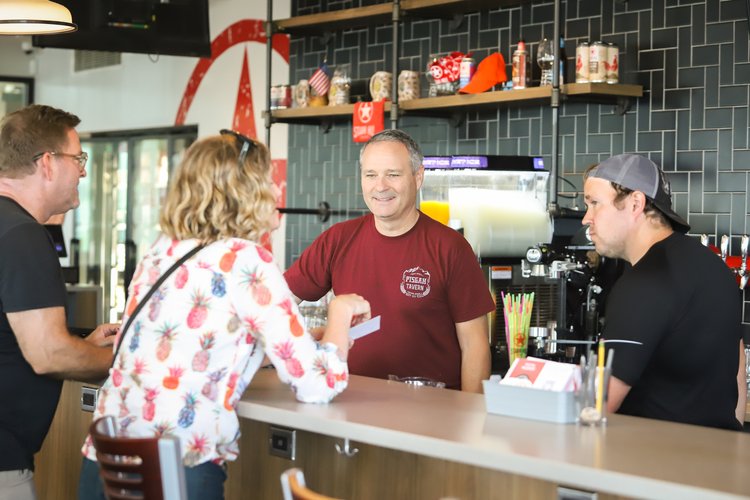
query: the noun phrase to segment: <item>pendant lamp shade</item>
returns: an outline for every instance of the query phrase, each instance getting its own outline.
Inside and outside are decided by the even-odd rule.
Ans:
[[[34,35],[53,34],[76,31],[78,26],[73,23],[70,11],[63,5],[47,0],[0,0],[0,35]]]

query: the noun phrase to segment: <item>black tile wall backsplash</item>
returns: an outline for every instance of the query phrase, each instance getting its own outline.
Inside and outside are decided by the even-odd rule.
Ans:
[[[567,78],[572,78],[575,47],[579,41],[605,40],[617,43],[621,51],[620,81],[644,85],[644,97],[631,101],[631,109],[621,116],[614,105],[566,101],[560,109],[559,144],[561,174],[568,182],[558,182],[561,192],[570,196],[581,192],[581,174],[588,165],[622,152],[642,153],[663,165],[671,179],[676,209],[692,223],[692,234],[709,233],[712,243],[723,234],[731,234],[732,252],[738,254],[740,235],[750,232],[748,180],[750,167],[748,100],[750,96],[750,48],[745,0],[561,0],[562,27],[568,59]],[[468,14],[458,26],[451,20],[407,18],[402,22],[400,68],[424,71],[429,60],[454,50],[473,52],[478,61],[497,50],[504,56],[509,74],[511,54],[520,37],[525,39],[534,55],[539,38],[553,34],[553,1],[536,1],[515,7]],[[426,154],[455,154],[468,153],[542,155],[548,163],[551,151],[551,109],[543,103],[462,113],[452,119],[405,116],[399,126],[418,139]],[[319,201],[328,201],[334,209],[365,208],[360,193],[357,162],[359,146],[352,143],[350,123],[334,124],[328,132],[314,124],[289,126],[288,205],[314,208]],[[326,45],[324,37],[291,37],[290,82],[309,77],[325,57],[331,67],[346,64],[353,79],[368,79],[374,71],[391,69],[391,28],[390,24],[336,32]],[[323,230],[343,218],[335,217],[324,225],[311,216],[289,216],[287,220],[287,266]],[[380,0],[292,0],[292,13],[300,15],[374,4]],[[581,196],[560,199],[560,203],[582,207]],[[428,82],[422,80],[422,89],[425,94]]]

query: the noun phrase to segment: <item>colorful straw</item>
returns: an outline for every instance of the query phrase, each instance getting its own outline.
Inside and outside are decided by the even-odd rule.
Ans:
[[[598,346],[597,380],[596,395],[596,409],[602,416],[604,387],[604,374],[605,354],[604,339],[601,339]]]
[[[525,357],[528,340],[534,297],[534,293],[505,294],[501,291],[501,296],[503,304],[505,322],[506,344],[508,347],[509,361],[512,363],[517,357]]]

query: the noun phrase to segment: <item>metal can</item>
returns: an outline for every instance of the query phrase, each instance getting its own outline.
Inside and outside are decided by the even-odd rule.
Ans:
[[[276,85],[271,87],[270,91],[271,109],[283,109],[291,107],[292,103],[292,97],[291,86],[287,85]]]
[[[589,53],[589,81],[593,83],[601,83],[606,82],[607,76],[606,65],[608,57],[608,48],[606,44],[600,41],[591,43]]]
[[[459,88],[466,86],[468,84],[475,73],[476,69],[476,63],[474,59],[470,57],[463,57],[460,63],[459,72]]]
[[[512,89],[526,89],[529,75],[527,70],[528,64],[528,55],[526,51],[525,41],[520,40],[517,47],[512,56]]]
[[[605,66],[606,70],[606,82],[609,84],[615,84],[619,82],[619,49],[617,45],[609,42],[607,50],[607,62]]]
[[[576,58],[575,67],[576,71],[575,78],[576,83],[589,83],[589,43],[585,41],[578,43],[576,50]]]

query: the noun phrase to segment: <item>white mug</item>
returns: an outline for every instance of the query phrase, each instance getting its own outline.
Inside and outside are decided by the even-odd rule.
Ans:
[[[369,87],[371,96],[373,101],[387,100],[391,99],[392,74],[390,72],[382,71],[377,71],[371,76]]]

